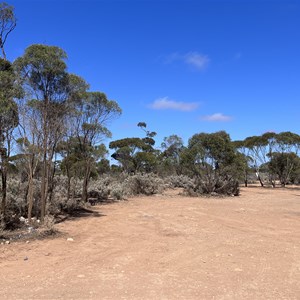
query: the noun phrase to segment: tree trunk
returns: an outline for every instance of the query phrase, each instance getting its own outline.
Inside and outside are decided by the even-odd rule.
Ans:
[[[248,187],[248,173],[246,169],[245,173],[244,182],[245,187]]]
[[[4,221],[6,211],[6,207],[7,189],[7,169],[5,165],[6,163],[5,159],[4,162],[2,159],[2,168],[1,172],[2,190],[2,194],[1,211],[1,219],[3,223]]]
[[[257,171],[256,174],[258,180],[259,180],[261,187],[264,187],[264,184],[260,176],[259,171]]]
[[[87,162],[86,170],[83,182],[82,199],[83,202],[87,202],[88,200],[88,186],[90,175],[90,164],[91,163]]]
[[[28,213],[27,215],[28,219],[30,225],[31,223],[32,214],[33,202],[33,179],[32,174],[29,175],[28,188],[28,200],[27,198],[28,204]]]
[[[4,47],[4,45],[1,38],[0,37],[0,42],[2,55],[4,60],[6,60],[7,59],[6,54]]]
[[[40,217],[42,224],[44,221],[46,210],[46,201],[47,183],[46,183],[48,179],[47,170],[47,164],[46,157],[46,153],[44,153],[43,167],[42,170],[41,195],[41,201],[40,205],[41,205],[40,213]]]
[[[42,121],[43,123],[43,153],[42,158],[43,156],[42,167],[41,189],[40,218],[43,224],[44,220],[46,212],[46,208],[47,188],[47,182],[48,178],[47,167],[48,137],[48,124],[47,119],[48,111],[47,113],[48,105],[48,98],[46,97],[44,101],[44,105],[42,113],[43,115]]]
[[[68,177],[67,182],[67,203],[69,201],[71,193],[71,178],[68,173],[67,179]]]
[[[55,163],[52,169],[51,166],[51,164],[48,165],[48,170],[49,170],[48,174],[50,174],[48,181],[49,189],[48,188],[49,194],[48,202],[49,201],[51,203],[53,199],[54,183],[54,178],[56,170]]]
[[[0,149],[1,153],[1,178],[2,188],[1,195],[2,193],[1,212],[1,222],[5,227],[5,219],[6,207],[7,189],[7,149],[3,147],[4,148]]]

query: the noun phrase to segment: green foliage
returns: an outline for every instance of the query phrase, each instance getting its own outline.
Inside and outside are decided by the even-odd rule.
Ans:
[[[4,132],[11,129],[15,128],[18,124],[18,108],[13,98],[20,95],[20,90],[16,87],[15,80],[15,75],[11,64],[7,61],[0,58],[0,136]]]
[[[45,101],[53,101],[60,102],[66,98],[65,96],[69,91],[69,76],[66,70],[66,65],[65,60],[67,57],[66,53],[61,48],[54,46],[50,46],[38,44],[29,46],[25,51],[25,54],[14,62],[14,66],[20,77],[24,85],[31,90],[38,100]]]
[[[269,168],[272,173],[277,175],[279,179],[281,184],[284,186],[290,181],[292,173],[293,174],[295,174],[300,167],[300,158],[294,153],[279,153],[275,152],[277,153],[273,153],[270,161],[268,165]]]
[[[247,156],[251,158],[247,162],[251,165],[252,164],[255,169],[262,186],[264,186],[259,174],[259,173],[263,166],[266,169],[270,183],[275,187],[275,181],[277,177],[284,186],[289,176],[293,171],[294,164],[294,159],[292,159],[293,154],[297,155],[300,147],[300,136],[297,134],[289,132],[284,132],[277,134],[272,132],[268,132],[260,136],[256,136],[248,137],[243,141],[236,143],[240,151],[244,149],[248,149]]]
[[[191,176],[196,177],[196,185],[193,192],[207,194],[211,193],[230,194],[238,194],[238,179],[240,175],[240,168],[239,166],[241,162],[240,157],[238,157],[228,134],[224,131],[220,131],[215,133],[209,134],[204,133],[196,134],[189,140],[188,148],[181,154],[182,163]]]
[[[14,7],[7,4],[8,3],[2,2],[4,3],[0,3],[0,47],[2,51],[2,55],[5,60],[6,58],[6,54],[4,48],[7,38],[10,33],[16,26],[16,19],[14,13]]]
[[[159,173],[163,175],[167,175],[174,174],[180,175],[182,173],[181,162],[181,155],[185,147],[184,147],[182,138],[176,135],[172,135],[168,137],[165,137],[161,145],[162,151],[160,157],[160,164]]]
[[[122,164],[123,169],[128,173],[145,172],[152,172],[155,170],[157,163],[157,151],[153,148],[155,141],[152,137],[157,133],[146,131],[146,138],[126,138],[110,142],[109,147],[110,149],[114,149],[115,151],[111,156]],[[141,122],[137,125],[140,127],[146,127],[146,123]]]
[[[101,159],[101,160],[96,163],[97,174],[98,173],[100,175],[106,174],[110,173],[111,168],[110,167],[110,163],[108,159],[104,158]]]

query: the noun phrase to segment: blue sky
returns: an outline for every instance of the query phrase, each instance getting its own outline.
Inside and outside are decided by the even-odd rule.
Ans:
[[[299,134],[300,98],[300,1],[200,1],[185,0],[179,1],[98,0],[75,1],[68,0],[6,1],[15,7],[18,24],[15,30],[8,39],[6,48],[9,59],[13,60],[22,54],[27,46],[37,43],[60,46],[68,53],[68,70],[85,78],[91,84],[91,90],[105,92],[109,98],[117,101],[123,110],[122,116],[109,125],[114,140],[126,137],[143,136],[143,132],[135,125],[141,121],[146,122],[149,130],[157,132],[157,147],[164,137],[175,133],[182,137],[186,143],[194,133],[226,130],[234,140],[253,135],[259,135],[267,131],[291,131]]]

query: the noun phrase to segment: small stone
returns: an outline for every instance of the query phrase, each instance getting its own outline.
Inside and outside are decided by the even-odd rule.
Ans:
[[[10,244],[10,241],[5,241],[5,244]]]
[[[26,240],[26,244],[29,244],[31,242],[27,241]]]
[[[72,242],[75,240],[72,238],[67,238],[67,241]]]
[[[85,276],[86,275],[81,274],[76,276],[79,278],[84,278]]]
[[[27,261],[28,259],[27,255],[24,259],[24,261]]]

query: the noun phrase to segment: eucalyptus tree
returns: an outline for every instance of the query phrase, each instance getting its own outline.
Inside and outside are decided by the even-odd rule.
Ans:
[[[112,120],[120,115],[122,111],[117,102],[113,100],[109,100],[105,94],[101,92],[88,92],[84,94],[74,102],[75,113],[73,117],[75,129],[74,134],[76,138],[80,153],[81,159],[84,163],[83,185],[82,190],[82,200],[87,202],[88,190],[88,186],[93,164],[94,164],[106,154],[106,150],[101,143],[105,139],[111,137],[111,133],[108,129],[107,126]]]
[[[72,91],[70,88],[70,76],[67,71],[67,67],[65,61],[67,57],[66,53],[59,47],[36,44],[28,47],[25,51],[24,55],[14,62],[14,66],[19,76],[27,97],[27,104],[35,112],[37,124],[37,129],[41,134],[41,158],[42,162],[41,181],[41,188],[40,215],[42,222],[45,216],[49,185],[49,178],[51,174],[52,162],[57,144],[64,134],[64,121],[68,112],[68,101],[71,97]]]
[[[2,58],[6,60],[5,44],[8,36],[14,29],[16,26],[16,19],[14,14],[14,10],[13,6],[8,5],[7,3],[3,2],[4,3],[0,3],[0,46],[2,54]]]
[[[27,204],[27,217],[30,223],[31,222],[34,200],[34,179],[39,165],[41,161],[42,136],[42,132],[40,131],[39,120],[39,114],[37,110],[32,109],[30,105],[23,99],[18,99],[19,123],[17,135],[18,135],[17,143],[18,147],[18,153],[15,157],[16,161],[22,166],[22,172],[26,173],[27,183],[27,191],[25,196]]]
[[[250,155],[249,156],[250,149],[246,147],[245,143],[246,142],[242,140],[238,140],[232,142],[236,150],[240,153],[240,157],[241,161],[243,161],[242,165],[244,174],[244,184],[246,188],[248,185],[248,179],[249,173],[251,169],[250,166],[253,161]]]
[[[6,207],[7,185],[7,171],[10,157],[12,136],[14,128],[18,125],[18,109],[13,97],[19,96],[21,91],[16,87],[15,80],[15,75],[11,64],[7,60],[0,58],[0,161],[1,183],[2,186],[1,191],[2,196],[1,209],[1,218],[3,222],[4,220]]]
[[[164,170],[168,170],[179,175],[182,173],[180,161],[182,151],[184,150],[184,146],[182,138],[177,135],[174,134],[164,138],[162,143],[161,144],[162,153],[161,151],[161,157],[163,168]]]
[[[157,151],[154,147],[155,143],[154,137],[157,133],[146,130],[147,124],[144,122],[140,122],[136,125],[139,127],[146,133],[146,137],[142,138],[136,137],[120,139],[115,141],[110,142],[109,147],[110,149],[114,149],[115,151],[111,156],[122,164],[123,170],[128,173],[145,172],[154,172],[157,164]]]
[[[278,176],[278,172],[273,171],[275,170],[274,166],[275,162],[279,163],[279,161],[283,162],[283,157],[279,158],[279,154],[284,155],[285,168],[290,169],[286,174],[291,173],[294,163],[295,159],[289,159],[293,156],[285,154],[294,153],[297,155],[300,147],[300,138],[297,134],[289,132],[284,132],[277,134],[272,132],[268,132],[259,136],[255,136],[249,137],[244,140],[244,146],[248,149],[248,153],[252,160],[254,166],[256,170],[257,177],[260,182],[261,186],[264,186],[260,173],[261,166],[265,166],[268,170],[269,180],[273,187],[275,187],[276,176]],[[270,162],[272,162],[272,166],[271,168]]]
[[[284,188],[291,178],[291,177],[300,167],[300,158],[294,152],[290,152],[286,153],[285,152],[279,153],[280,152],[275,152],[272,157],[269,163],[269,168],[271,172],[275,175],[277,175],[280,182]]]
[[[289,132],[282,132],[276,135],[277,148],[277,152],[286,153],[292,153],[292,152],[298,155],[300,150],[300,135],[287,131]]]
[[[132,138],[125,138],[110,142],[109,147],[110,149],[114,149],[115,151],[111,156],[122,164],[123,170],[128,173],[145,172],[153,172],[157,162],[156,157],[157,157],[155,149],[153,147],[152,143],[148,143],[152,140],[150,139],[146,139],[134,137]]]
[[[192,174],[197,179],[200,190],[205,193],[217,192],[218,193],[237,193],[239,173],[240,171],[239,161],[229,135],[223,131],[209,134],[205,133],[194,134],[189,140],[187,149],[182,152],[182,163]]]
[[[264,183],[261,177],[260,170],[262,165],[267,165],[276,145],[276,134],[272,132],[268,132],[260,136],[255,136],[247,137],[244,141],[244,145],[249,151],[248,153],[251,158],[254,167],[256,171],[257,178],[262,186],[264,186]],[[269,171],[269,179],[273,186],[274,184],[274,180]]]
[[[282,132],[276,135],[276,149],[269,155],[270,161],[268,165],[270,170],[273,174],[278,176],[279,179],[282,186],[285,186],[289,180],[292,173],[294,173],[299,167],[299,160],[300,160],[298,155],[300,147],[300,137],[298,134],[290,132]]]

